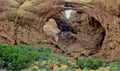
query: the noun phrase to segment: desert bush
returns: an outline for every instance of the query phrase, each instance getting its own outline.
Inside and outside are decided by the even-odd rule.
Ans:
[[[51,54],[52,52],[51,48],[46,46],[42,46],[36,49],[41,53],[46,53]]]
[[[110,63],[108,67],[110,71],[120,71],[120,65],[119,67],[116,63],[112,63],[111,65]]]
[[[9,70],[20,70],[25,68],[31,65],[31,63],[38,59],[39,58],[39,54],[38,50],[30,46],[18,45],[20,46],[14,46],[6,44],[0,44],[0,59],[1,57],[0,63],[0,67],[5,68]]]
[[[43,47],[38,48],[38,50],[40,54],[39,61],[43,61],[43,60],[48,62],[49,63],[62,64],[63,64],[67,63],[67,59],[64,57],[53,54],[51,49],[52,48],[48,47],[43,46]]]
[[[53,64],[59,66],[61,66],[63,64],[67,64],[68,63],[67,58],[53,54],[51,48],[50,47],[42,46],[43,47],[39,47],[38,50],[40,54],[39,59],[40,64],[39,65],[42,69],[46,69],[49,70],[49,64]]]
[[[117,64],[120,65],[120,58],[117,59]]]
[[[78,58],[77,63],[78,66],[82,69],[86,68],[89,69],[93,69],[95,70],[98,69],[101,65],[102,67],[102,63],[103,64],[101,60],[95,60],[91,58],[89,58],[85,60],[84,60],[80,58]]]

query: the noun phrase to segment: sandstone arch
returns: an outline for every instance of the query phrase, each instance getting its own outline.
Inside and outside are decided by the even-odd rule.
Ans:
[[[1,0],[0,3],[0,25],[1,23],[0,32],[0,41],[1,43],[18,44],[37,45],[39,45],[39,44],[37,40],[43,40],[41,39],[45,37],[44,36],[42,32],[42,27],[46,21],[50,17],[60,12],[68,9],[72,9],[77,11],[79,12],[83,12],[94,18],[94,20],[98,21],[101,26],[101,27],[105,33],[104,39],[100,49],[95,53],[94,52],[91,56],[95,58],[97,58],[101,57],[110,61],[112,61],[119,57],[119,53],[120,53],[118,50],[120,47],[120,38],[119,40],[120,32],[120,20],[119,22],[120,8],[116,9],[117,14],[113,12],[114,13],[112,13],[109,5],[105,5],[102,1],[100,2],[98,1],[97,3],[96,1],[92,3],[80,3],[70,2],[66,2],[63,0],[49,0],[51,1],[45,0],[23,0],[19,1],[17,0],[13,0],[13,2],[11,2],[8,0],[3,1]],[[89,55],[90,53],[85,52],[84,54],[85,54]],[[119,0],[118,2],[118,8],[119,6]],[[77,52],[80,54],[81,54],[81,52]],[[110,14],[109,12],[110,10]]]

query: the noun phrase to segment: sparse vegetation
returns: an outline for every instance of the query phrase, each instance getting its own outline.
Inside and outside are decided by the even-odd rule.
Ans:
[[[120,61],[119,59],[114,63],[111,64],[106,62],[107,63],[104,63],[100,60],[95,60],[91,58],[86,59],[78,58],[79,59],[75,63],[64,57],[53,54],[50,48],[45,46],[37,48],[33,48],[32,46],[26,46],[22,45],[14,46],[6,44],[0,44],[0,69],[4,71],[9,70],[19,70],[23,71],[34,70],[49,71],[47,70],[51,71],[50,65],[54,65],[51,67],[53,67],[53,71],[76,71],[78,69],[78,71],[79,71],[79,69],[81,69],[89,71],[91,69],[96,70],[100,68],[98,67],[102,67],[105,68],[103,67],[110,69],[110,71],[119,71],[120,65]]]
[[[50,63],[61,64],[66,64],[67,63],[67,59],[64,57],[53,54],[50,48],[51,47],[41,47],[39,48],[38,49],[38,50],[40,54],[39,61],[43,61],[42,60],[46,61]]]
[[[32,65],[34,65],[35,61],[38,61],[38,66],[39,66],[44,69],[48,69],[49,71],[49,64],[53,64],[58,65],[63,64],[67,64],[67,59],[61,56],[59,56],[52,54],[50,47],[44,47],[34,48],[31,46],[26,46],[22,45],[14,46],[6,44],[0,44],[0,54],[1,52],[0,57],[0,67],[1,69],[14,70],[20,70],[30,67]]]
[[[67,64],[68,63],[67,58],[53,54],[51,51],[50,47],[40,47],[39,49],[38,47],[39,54],[40,52],[39,62],[39,66],[43,68],[44,69],[48,69],[49,71],[49,64],[53,64],[59,66],[61,66],[61,64]]]
[[[95,70],[102,66],[102,64],[103,64],[101,60],[95,60],[91,58],[86,59],[86,60],[79,58],[78,57],[77,64],[81,69],[86,69],[84,68],[90,69],[94,69]]]

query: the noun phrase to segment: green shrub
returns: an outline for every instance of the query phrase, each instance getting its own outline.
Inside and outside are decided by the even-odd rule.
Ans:
[[[4,63],[2,59],[0,57],[0,70],[4,65]]]
[[[2,67],[3,68],[7,68],[9,70],[19,70],[23,69],[27,67],[33,62],[39,58],[39,53],[37,49],[33,48],[30,46],[22,46],[24,45],[15,46],[4,44],[0,44],[0,56],[1,60],[0,61],[1,63],[2,60],[3,63],[2,64],[0,63],[1,68]]]
[[[60,56],[53,54],[51,48],[49,47],[39,47],[38,50],[40,54],[39,59],[40,64],[39,65],[42,69],[46,69],[49,70],[49,64],[54,64],[60,66],[62,64],[67,64],[68,61],[67,60],[65,57]],[[44,62],[46,63],[43,63]],[[41,71],[41,70],[40,69],[40,71]]]
[[[120,64],[120,58],[118,59],[116,60],[118,61],[116,61],[119,66]]]
[[[108,66],[108,67],[110,71],[120,71],[120,69],[119,65],[115,64],[117,63],[113,63]]]
[[[51,54],[52,52],[52,51],[50,47],[42,46],[38,48],[38,51],[41,53],[46,53]]]
[[[85,67],[85,61],[83,59],[79,58],[78,57],[77,64],[81,69],[84,69]]]
[[[40,62],[45,61],[46,61],[47,64],[51,64],[51,63],[59,65],[63,64],[67,64],[67,59],[63,57],[57,55],[45,53],[40,53],[39,61],[42,61]]]
[[[53,60],[54,59],[61,64],[67,64],[68,61],[67,60],[65,57],[59,56],[55,55],[57,56],[54,56]]]
[[[96,70],[97,69],[101,66],[102,66],[102,61],[100,60],[94,60],[90,58],[89,58],[85,60],[84,60],[80,58],[78,58],[77,63],[78,66],[82,69],[87,68],[88,69],[92,69]]]
[[[52,55],[52,51],[50,47],[41,47],[39,48],[38,49],[38,50],[40,53],[39,61],[43,61],[43,60],[48,62],[49,63],[59,64],[63,64],[67,63],[67,59],[61,56],[60,56],[53,54]]]

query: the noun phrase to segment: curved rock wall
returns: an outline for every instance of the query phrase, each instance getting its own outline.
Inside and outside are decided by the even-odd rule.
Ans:
[[[66,40],[62,40],[62,42],[67,42],[63,44],[66,45],[67,45],[67,49],[70,53],[70,47],[71,49],[74,57],[75,56],[77,52],[78,56],[84,55],[86,57],[90,55],[95,57],[98,58],[102,56],[102,58],[109,60],[114,60],[120,56],[120,50],[119,52],[120,46],[120,38],[119,40],[120,32],[120,2],[119,0],[113,1],[115,0],[94,0],[94,2],[86,3],[77,3],[69,2],[71,3],[67,5],[72,7],[71,9],[76,10],[78,15],[75,15],[76,18],[73,17],[70,23],[73,28],[75,32],[76,30],[78,35],[77,35],[70,37],[69,36]],[[43,35],[42,28],[45,23],[50,17],[59,13],[62,11],[69,9],[70,9],[69,7],[65,7],[66,2],[63,1],[65,0],[0,0],[0,43],[7,43],[15,45],[18,44],[35,45],[39,45],[39,41],[46,37]],[[100,45],[101,46],[99,50],[94,48],[97,48],[95,47],[98,45]],[[88,49],[88,50],[85,50],[84,52],[83,48]],[[103,44],[97,44],[96,42],[101,43]],[[102,37],[100,36],[106,36],[104,37],[100,38]],[[84,43],[89,43],[88,45]],[[72,48],[75,46],[77,48]],[[96,50],[91,50],[93,48]],[[72,20],[75,20],[73,23]],[[76,25],[78,25],[77,27],[76,29]],[[99,42],[98,40],[99,40],[101,41]],[[101,42],[102,39],[103,42]],[[87,51],[90,50],[90,51],[91,52]],[[90,21],[92,20],[93,22]],[[85,46],[80,46],[83,45]]]
[[[42,27],[47,19],[58,12],[62,10],[61,7],[62,9],[63,1],[65,0],[49,0],[51,1],[45,0],[0,0],[0,43],[7,43],[15,45],[18,44],[34,45],[38,45],[36,44],[44,37],[40,37],[43,35],[42,31],[39,30],[43,28]]]

